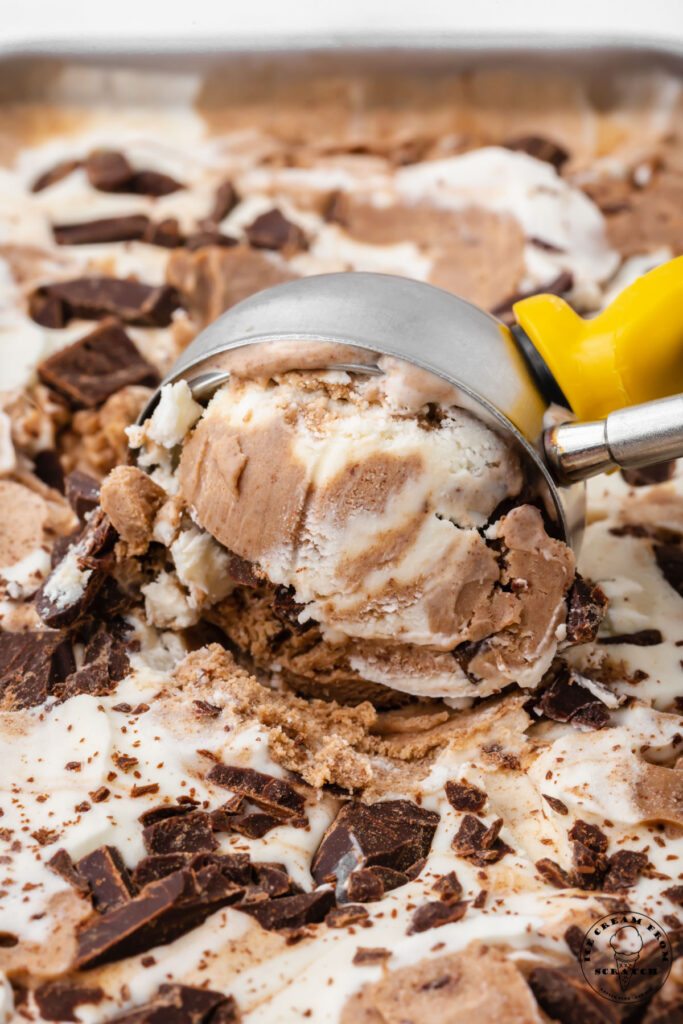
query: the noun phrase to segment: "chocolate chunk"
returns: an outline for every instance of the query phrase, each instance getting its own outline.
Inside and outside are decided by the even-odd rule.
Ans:
[[[331,193],[326,201],[323,213],[324,220],[329,223],[336,223],[344,227],[348,227],[349,215],[349,210],[348,199],[344,192],[337,190]]]
[[[420,933],[447,924],[460,920],[466,913],[469,905],[467,901],[463,901],[452,903],[445,903],[439,900],[425,903],[416,909],[412,917],[408,930],[408,934]]]
[[[30,316],[43,326],[54,328],[63,327],[73,318],[96,320],[112,316],[125,323],[142,326],[164,327],[170,325],[172,313],[179,306],[179,297],[173,288],[167,285],[154,286],[127,279],[94,275],[86,277],[41,286],[31,294],[29,304]]]
[[[572,273],[563,270],[557,277],[537,288],[514,294],[492,308],[491,313],[510,325],[515,323],[513,305],[522,300],[538,294],[550,294],[562,296],[571,291],[574,282]]]
[[[459,901],[463,893],[463,888],[457,877],[456,872],[452,871],[437,880],[433,886],[433,890],[439,895],[439,899],[445,903],[453,903]]]
[[[572,843],[574,869],[577,877],[577,883],[581,888],[590,889],[600,888],[607,868],[607,860],[606,853],[608,841],[606,835],[596,826],[579,819],[568,832],[568,836]]]
[[[38,1006],[42,1019],[52,1021],[79,1021],[74,1012],[75,1008],[83,1004],[97,1004],[104,998],[104,990],[100,987],[89,987],[78,982],[62,981],[51,981],[37,987],[34,991],[34,998]]]
[[[535,705],[535,709],[547,717],[555,721],[584,725],[598,729],[603,727],[609,722],[609,714],[606,708],[580,681],[580,676],[564,662],[553,665],[547,676],[552,681]]]
[[[490,863],[495,863],[512,850],[504,841],[499,838],[499,834],[502,824],[502,819],[497,819],[488,829],[484,824],[471,814],[466,814],[463,819],[457,832],[452,841],[452,848],[461,857],[471,859],[476,863],[483,866]]]
[[[308,619],[302,622],[300,620],[301,613],[305,610],[305,606],[295,601],[293,587],[277,586],[274,592],[272,606],[274,613],[297,633],[303,634],[316,624],[313,619]]]
[[[548,858],[542,858],[536,862],[535,866],[545,881],[557,888],[570,888],[573,884],[572,880],[567,872],[556,862]]]
[[[195,251],[209,246],[230,247],[238,244],[238,240],[231,236],[226,235],[216,230],[211,230],[205,229],[191,234],[185,239],[184,243],[185,247],[191,251]]]
[[[196,873],[190,870],[177,871],[158,881],[150,883],[138,896],[106,913],[86,920],[77,932],[76,968],[92,967],[145,951],[153,946],[166,944],[202,923],[205,918],[221,907],[241,899],[245,890],[224,879],[217,868],[209,866]]]
[[[64,494],[65,482],[64,474],[59,455],[57,451],[53,449],[45,449],[34,455],[34,472],[37,477],[50,487]]]
[[[391,956],[391,951],[382,947],[358,947],[353,958],[352,963],[357,966],[375,965],[383,962]]]
[[[219,224],[232,210],[239,203],[239,198],[231,181],[225,180],[216,190],[213,205],[207,217],[201,222],[202,227],[206,227]]]
[[[275,931],[287,928],[297,928],[322,921],[335,904],[334,892],[328,888],[307,893],[303,893],[278,899],[252,903],[242,903],[235,908],[255,918],[265,930]]]
[[[607,870],[602,887],[604,892],[620,892],[628,889],[635,885],[640,874],[647,866],[648,859],[645,853],[636,851],[621,849],[610,856],[607,865]]]
[[[20,939],[15,934],[5,931],[0,931],[0,948],[12,948],[18,945]]]
[[[378,879],[381,881],[385,893],[406,884],[411,880],[407,872],[397,871],[385,865],[371,865],[367,870]]]
[[[637,487],[651,485],[665,482],[671,479],[674,475],[676,464],[675,460],[671,460],[631,469],[626,469],[622,468],[620,471],[623,478],[629,485]]]
[[[72,886],[80,896],[90,898],[90,887],[88,882],[79,872],[76,868],[68,852],[62,848],[55,853],[47,863],[48,868],[60,876]]]
[[[243,585],[255,587],[263,583],[266,579],[265,573],[256,564],[244,559],[232,552],[228,552],[228,573],[231,579],[235,582]]]
[[[564,938],[570,950],[576,959],[580,958],[584,937],[584,931],[576,925],[572,925],[564,932]]]
[[[523,152],[539,160],[550,163],[558,172],[569,158],[569,152],[559,144],[545,137],[530,135],[517,138],[504,143],[505,148],[519,152]]]
[[[122,190],[132,176],[133,170],[129,162],[123,154],[113,150],[97,150],[90,154],[86,162],[86,171],[90,184],[99,191],[112,192]]]
[[[381,899],[384,894],[384,887],[381,879],[368,869],[360,869],[349,872],[346,882],[346,898],[352,902],[365,903]]]
[[[581,819],[579,818],[568,832],[569,840],[581,842],[590,849],[597,853],[602,853],[606,852],[608,844],[607,836],[596,826],[585,822]]]
[[[368,921],[369,914],[365,906],[346,904],[329,911],[325,918],[325,923],[332,929],[344,928]]]
[[[221,764],[217,764],[208,773],[207,780],[215,784],[233,791],[246,797],[253,803],[273,816],[286,819],[303,817],[305,805],[304,797],[287,781],[247,768]]]
[[[679,595],[683,597],[683,549],[673,544],[656,544],[653,548],[657,566],[667,582]]]
[[[141,814],[138,819],[145,828],[161,821],[180,816],[192,813],[195,809],[197,805],[194,803],[178,803],[174,804],[163,804],[159,806],[148,809]]]
[[[80,471],[76,470],[70,473],[65,479],[65,492],[67,500],[82,522],[85,518],[99,503],[100,485],[96,479]]]
[[[121,636],[111,632],[106,626],[101,625],[85,646],[81,668],[67,676],[63,687],[58,688],[59,696],[64,700],[81,693],[88,693],[92,695],[108,695],[116,689],[116,684],[127,675],[130,667],[128,654],[130,646]]]
[[[182,233],[177,218],[166,218],[156,223],[150,222],[144,238],[144,242],[166,248],[175,248],[181,246],[184,241],[184,237]]]
[[[144,239],[149,227],[149,218],[145,215],[134,214],[59,225],[53,225],[53,234],[57,245],[90,245]]]
[[[68,550],[63,559],[52,571],[35,596],[35,604],[38,614],[46,625],[59,628],[72,624],[83,615],[94,599],[112,564],[115,533],[105,513],[99,507],[92,515],[78,542]],[[76,584],[72,578],[76,571],[81,575]]]
[[[543,793],[542,796],[554,811],[562,815],[567,815],[569,812],[568,808],[564,802],[559,799],[548,794]]]
[[[248,838],[256,839],[261,838],[273,829],[283,824],[286,819],[264,812],[249,812],[241,814],[228,815],[223,813],[220,817],[214,813],[212,820],[214,829],[218,831],[236,832]],[[306,819],[290,819],[287,824],[303,823]]]
[[[301,249],[306,247],[306,237],[301,228],[288,220],[279,209],[275,208],[256,218],[245,230],[246,237],[251,247],[278,250],[287,248],[294,249]]]
[[[130,901],[134,893],[134,888],[128,871],[118,850],[110,846],[102,846],[79,860],[75,866],[77,871],[89,884],[95,908],[102,913]]]
[[[239,1016],[234,998],[205,988],[198,988],[177,984],[163,984],[159,989],[151,1001],[111,1020],[108,1024],[238,1024]]]
[[[119,191],[127,192],[155,197],[160,197],[171,194],[185,187],[170,175],[151,170],[141,170],[132,174],[129,180]]]
[[[618,1024],[621,1018],[621,1014],[616,1003],[612,1003],[591,990],[576,966],[569,968],[559,968],[543,966],[537,966],[531,971],[528,982],[540,1007],[548,1014],[549,1018],[562,1024]]]
[[[261,862],[252,864],[252,873],[256,884],[272,898],[282,897],[294,894],[298,890],[283,865],[265,863]]]
[[[482,889],[472,901],[471,906],[477,909],[481,909],[485,906],[488,896],[488,890]]]
[[[36,178],[31,187],[31,192],[37,193],[65,178],[82,165],[82,161],[73,159],[62,161],[42,173]]]
[[[445,785],[445,790],[448,801],[456,810],[477,813],[482,811],[487,799],[486,793],[474,785],[464,780],[456,781],[448,780]]]
[[[41,380],[60,394],[75,408],[92,408],[101,404],[114,393],[129,385],[153,385],[158,382],[158,374],[155,368],[143,358],[120,324],[113,320],[107,320],[93,331],[73,344],[62,349],[38,365],[37,371]]]
[[[604,645],[627,644],[637,646],[655,646],[662,643],[663,639],[661,631],[653,628],[651,629],[644,629],[633,633],[616,635],[617,636],[600,637],[599,642]]]
[[[0,632],[0,707],[10,711],[31,707],[43,703],[54,687],[59,677],[58,673],[61,662],[59,653],[66,643],[64,634],[57,631],[33,631],[21,633]]]
[[[673,886],[663,891],[663,895],[673,902],[683,907],[683,885],[679,885],[677,886]]]
[[[338,891],[344,888],[351,873],[362,868],[381,866],[405,873],[419,860],[428,855],[439,819],[439,814],[424,809],[407,800],[389,800],[370,805],[352,801],[344,805],[325,833],[313,859],[311,870],[313,877],[319,884],[328,876],[336,875]]]
[[[166,854],[183,852],[194,853],[215,850],[218,845],[211,828],[211,820],[208,814],[202,811],[195,811],[185,815],[170,817],[147,826],[143,831],[143,840],[147,854]]]
[[[188,866],[192,855],[185,853],[168,853],[149,856],[142,859],[136,866],[131,875],[132,883],[136,890],[142,889],[151,882],[154,882]]]
[[[197,870],[208,865],[215,866],[224,878],[240,886],[248,886],[252,879],[252,866],[249,855],[245,853],[200,853],[192,858],[192,867]],[[290,889],[294,889],[295,885],[291,881]]]
[[[595,640],[600,625],[604,617],[609,602],[600,585],[590,583],[577,574],[567,598],[568,611],[567,618],[567,639],[570,644],[582,644]]]

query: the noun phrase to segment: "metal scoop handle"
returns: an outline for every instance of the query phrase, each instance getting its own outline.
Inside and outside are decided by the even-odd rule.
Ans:
[[[573,483],[617,467],[635,468],[676,458],[683,457],[683,393],[671,397],[621,409],[610,414],[604,420],[563,424],[547,429],[544,434],[544,447],[547,461],[557,479],[564,484]]]

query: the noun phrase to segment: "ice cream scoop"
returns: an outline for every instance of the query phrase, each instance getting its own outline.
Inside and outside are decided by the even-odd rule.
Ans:
[[[402,360],[448,384],[459,405],[496,429],[521,455],[532,483],[560,537],[577,548],[584,526],[584,478],[617,466],[636,467],[683,455],[683,325],[683,260],[683,256],[650,272],[628,288],[599,316],[584,321],[560,298],[541,294],[515,304],[516,325],[510,328],[472,304],[431,285],[396,276],[367,273],[343,273],[304,278],[262,291],[233,307],[201,333],[182,355],[163,384],[186,380],[196,400],[207,399],[238,367],[257,361],[289,369],[338,368],[368,374],[384,372],[378,364],[387,357]],[[159,389],[142,414],[140,423],[151,415],[159,400]]]

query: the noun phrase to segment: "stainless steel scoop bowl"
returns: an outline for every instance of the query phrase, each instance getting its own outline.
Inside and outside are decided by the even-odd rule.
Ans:
[[[309,368],[335,367],[366,374],[379,372],[371,353],[399,358],[434,374],[456,388],[457,403],[494,427],[516,447],[523,459],[531,487],[543,503],[554,532],[577,550],[585,525],[585,489],[581,479],[619,463],[610,454],[607,426],[613,416],[626,416],[634,410],[624,410],[594,424],[572,424],[547,431],[544,419],[551,403],[563,398],[547,369],[519,328],[510,328],[472,304],[452,294],[422,282],[384,274],[347,272],[303,278],[262,291],[236,305],[201,332],[183,353],[161,386],[185,378],[197,400],[207,400],[230,375],[228,353],[248,347],[296,342],[311,347],[312,359],[304,364]],[[672,449],[671,440],[671,410],[645,455],[630,448],[631,466],[683,454],[683,429],[678,429]],[[647,404],[660,407],[677,401],[677,423],[683,425],[683,397]],[[140,417],[141,423],[152,413],[160,396],[158,390]],[[320,362],[315,361],[322,343],[334,343],[325,347]],[[633,433],[638,421],[632,419],[626,433]],[[570,410],[558,419],[572,420]],[[562,471],[566,460],[570,472]]]

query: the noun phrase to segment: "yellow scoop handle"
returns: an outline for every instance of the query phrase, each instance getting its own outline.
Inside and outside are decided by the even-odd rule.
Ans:
[[[515,316],[544,360],[580,420],[602,419],[614,410],[683,392],[683,260],[681,256],[647,273],[627,288],[601,314],[585,321],[561,298],[550,295],[538,295],[520,301],[513,306]]]

